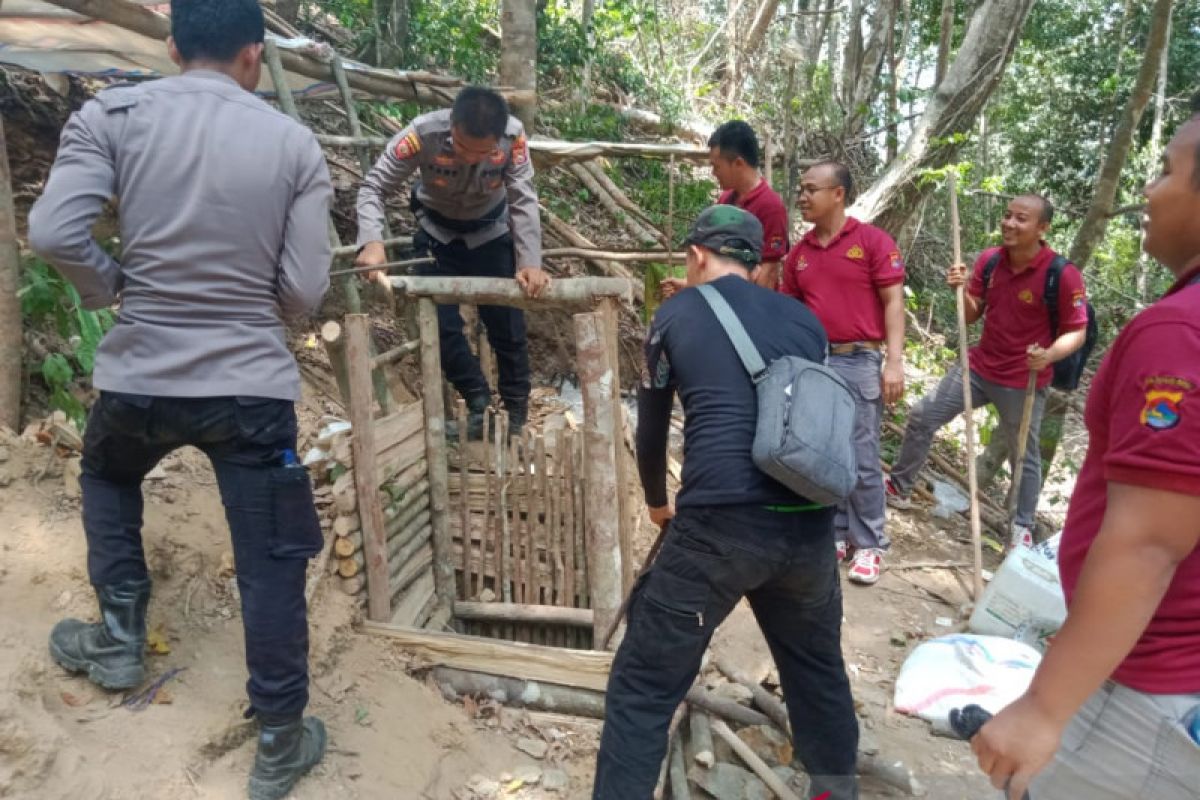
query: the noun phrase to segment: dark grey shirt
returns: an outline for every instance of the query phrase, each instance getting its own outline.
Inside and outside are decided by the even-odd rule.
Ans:
[[[311,131],[277,111],[221,73],[197,70],[179,76],[104,90],[72,116],[64,128],[58,154],[44,192],[29,215],[31,248],[58,268],[78,290],[87,309],[100,309],[119,301],[118,321],[99,344],[93,383],[98,389],[174,397],[253,396],[298,400],[299,374],[286,340],[283,316],[311,314],[317,309],[329,284],[328,216],[332,190],[325,159]],[[90,233],[105,201],[116,196],[120,220],[121,261],[106,254]]]

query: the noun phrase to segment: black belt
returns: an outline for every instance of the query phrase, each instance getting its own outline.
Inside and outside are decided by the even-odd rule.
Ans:
[[[473,219],[459,219],[447,217],[419,201],[415,187],[410,196],[410,209],[419,217],[423,216],[437,226],[456,233],[465,234],[475,233],[490,227],[505,215],[507,209],[507,200],[503,200],[481,217]]]
[[[856,341],[858,342],[836,343],[831,343],[829,347],[829,351],[831,355],[845,355],[852,354],[859,351],[866,350],[878,352],[883,349],[883,343],[879,341]]]

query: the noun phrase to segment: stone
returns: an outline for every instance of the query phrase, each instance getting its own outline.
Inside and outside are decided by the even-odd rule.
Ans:
[[[569,787],[569,777],[566,772],[560,769],[548,769],[542,775],[542,788],[547,791],[559,793],[565,793]]]
[[[688,770],[688,779],[713,797],[722,800],[771,800],[771,793],[759,778],[749,771],[729,763],[717,763],[710,770],[694,765]]]
[[[714,695],[732,700],[746,706],[750,706],[753,699],[753,694],[751,690],[739,683],[728,682],[717,687],[714,691]]]
[[[514,770],[513,777],[524,785],[536,785],[542,780],[543,774],[542,770],[535,765],[528,764],[519,766]]]
[[[482,775],[475,775],[469,781],[466,788],[476,796],[484,798],[492,798],[499,794],[501,787],[500,783],[497,781]]]
[[[480,602],[493,602],[496,600],[496,596],[493,590],[484,588],[480,593],[478,598]]]
[[[786,765],[791,763],[793,755],[792,746],[786,736],[772,727],[764,725],[742,728],[737,733],[738,738],[748,745],[755,754],[769,765]]]
[[[541,759],[545,757],[548,749],[547,743],[541,740],[528,737],[523,737],[518,740],[516,745],[517,749],[536,759]]]

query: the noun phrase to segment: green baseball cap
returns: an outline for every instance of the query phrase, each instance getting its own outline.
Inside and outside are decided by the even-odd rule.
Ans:
[[[760,262],[763,243],[763,229],[759,220],[753,215],[735,206],[722,204],[708,207],[699,215],[683,243],[704,247],[722,256],[741,261],[751,268]]]

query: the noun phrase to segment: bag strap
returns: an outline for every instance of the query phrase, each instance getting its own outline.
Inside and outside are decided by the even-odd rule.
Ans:
[[[1065,267],[1070,263],[1068,259],[1060,254],[1055,254],[1047,272],[1044,286],[1043,299],[1046,306],[1049,319],[1052,339],[1057,339],[1059,330],[1059,313],[1058,300],[1061,275]]]
[[[988,259],[984,266],[982,277],[982,291],[980,300],[982,305],[986,310],[986,301],[989,284],[992,276],[999,263],[1002,251],[998,250]]]
[[[697,288],[712,310],[738,354],[744,367],[754,382],[758,383],[766,372],[766,366],[759,352],[751,340],[742,323],[726,300],[715,288],[708,284],[702,284]]]

